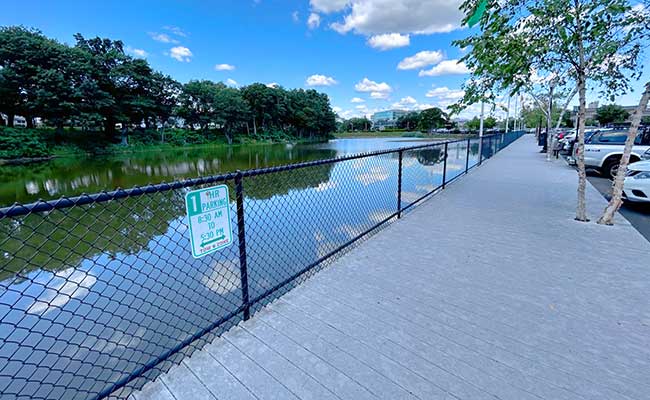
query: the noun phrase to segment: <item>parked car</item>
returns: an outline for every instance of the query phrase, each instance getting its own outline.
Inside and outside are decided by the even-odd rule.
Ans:
[[[611,179],[616,175],[624,149],[624,145],[627,135],[627,130],[612,130],[608,131],[599,131],[593,134],[589,139],[585,141],[585,149],[584,158],[586,167],[598,170],[602,175]],[[630,163],[640,161],[645,152],[650,150],[650,129],[646,129],[637,135],[633,149],[630,158]],[[570,164],[575,164],[577,149],[574,145],[573,155],[569,161]]]
[[[650,161],[641,161],[629,165],[627,171],[624,186],[623,196],[625,200],[632,202],[637,202],[650,203]]]
[[[645,160],[650,160],[650,149],[649,149],[642,155],[642,159]]]
[[[563,154],[572,155],[576,140],[577,135],[575,131],[571,133],[567,133],[560,141],[562,145],[562,149],[561,151]],[[612,129],[585,129],[585,141],[586,143],[593,134],[598,132],[611,130]]]

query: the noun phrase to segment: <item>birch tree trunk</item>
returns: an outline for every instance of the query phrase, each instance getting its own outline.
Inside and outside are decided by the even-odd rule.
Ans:
[[[584,74],[579,71],[577,81],[578,79],[579,106],[578,121],[577,150],[578,181],[577,198],[576,221],[588,222],[586,210],[586,201],[585,197],[586,185],[586,174],[584,157],[585,141],[585,128],[586,106],[586,84]]]
[[[578,45],[578,64],[576,67],[576,76],[579,98],[579,102],[577,146],[578,185],[577,192],[577,196],[576,221],[588,222],[586,207],[586,174],[584,157],[585,145],[586,100],[586,88],[585,53],[582,33],[583,31],[583,23],[581,19],[582,9],[580,0],[574,0],[574,6],[572,11],[575,13],[576,31],[579,36],[577,39]]]
[[[638,131],[643,113],[643,111],[647,108],[650,97],[650,82],[647,82],[639,104],[632,118],[631,126],[626,139],[623,155],[613,184],[612,196],[608,204],[603,213],[597,222],[598,224],[613,225],[613,220],[615,215],[622,203],[622,195],[625,176],[630,157]]]
[[[577,85],[572,91],[566,101],[560,113],[556,126],[556,131],[560,127],[562,119],[570,103],[574,97],[577,92]]]
[[[551,161],[552,157],[551,157],[553,149],[552,150],[553,140],[553,133],[551,129],[552,117],[552,112],[553,96],[555,84],[551,83],[549,89],[549,96],[546,115],[547,136],[546,141],[547,139],[547,155],[546,157],[547,161]]]

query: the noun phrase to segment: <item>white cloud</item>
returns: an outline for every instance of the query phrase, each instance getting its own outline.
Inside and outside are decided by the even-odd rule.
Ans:
[[[394,103],[390,106],[393,108],[400,109],[414,109],[418,107],[418,103],[416,99],[411,96],[407,96],[403,98],[398,102]]]
[[[346,7],[350,1],[348,0],[310,0],[310,4],[313,9],[320,12],[325,13],[330,13],[340,11]]]
[[[372,99],[386,99],[389,97],[389,93],[387,92],[372,92],[371,91],[370,96]]]
[[[361,98],[357,97],[355,97],[350,100],[351,103],[361,103],[365,102],[365,100]]]
[[[276,88],[280,86],[277,82],[269,82],[271,83],[267,83],[266,86],[270,88]]]
[[[230,71],[235,70],[235,66],[234,65],[226,64],[218,64],[216,65],[215,66],[215,70],[222,71]]]
[[[431,98],[437,98],[443,100],[456,100],[462,98],[465,94],[464,90],[458,89],[450,89],[446,87],[436,87],[428,91],[425,96]]]
[[[452,60],[446,60],[439,63],[439,64],[428,70],[420,70],[418,75],[421,77],[424,76],[435,76],[457,74],[466,74],[471,73],[465,64],[456,59]]]
[[[305,84],[308,86],[330,86],[334,85],[338,83],[334,78],[323,75],[316,74],[308,77]]]
[[[358,110],[367,110],[367,106],[365,105],[358,105],[354,107]]]
[[[338,114],[339,113],[343,111],[343,109],[342,108],[337,106],[333,106],[332,109],[334,112]]]
[[[328,13],[328,10],[339,11],[350,5],[350,10],[342,22],[337,22],[330,26],[339,33],[346,33],[352,31],[359,34],[370,35],[389,33],[395,32],[400,33],[428,34],[442,32],[449,32],[459,28],[463,15],[459,8],[462,0],[352,0],[348,2],[329,0],[311,0],[312,7]]]
[[[317,28],[320,24],[320,15],[315,13],[311,13],[308,18],[307,23],[309,29],[313,29]]]
[[[177,44],[180,42],[177,40],[172,38],[168,35],[163,33],[158,33],[150,32],[149,34],[152,39],[159,42],[164,43],[170,43]]]
[[[359,92],[368,92],[383,93],[387,93],[393,91],[390,85],[384,82],[379,83],[368,79],[367,77],[364,77],[362,81],[358,82],[355,86],[355,90]]]
[[[125,50],[126,50],[127,53],[131,54],[136,57],[140,58],[144,58],[148,56],[148,54],[145,50],[136,48],[133,48],[129,46],[127,46]]]
[[[238,82],[233,79],[229,78],[228,78],[225,83],[230,86],[231,86],[235,87],[238,86]]]
[[[412,56],[407,57],[398,63],[397,69],[402,70],[409,70],[421,68],[439,63],[444,59],[444,54],[440,51],[421,51]]]
[[[294,23],[298,23],[300,19],[299,18],[299,12],[297,11],[293,11],[291,15]]]
[[[180,62],[190,62],[193,55],[189,48],[181,46],[176,46],[178,47],[173,47],[170,51],[169,55],[173,58]]]
[[[162,28],[170,32],[175,35],[182,37],[187,37],[188,35],[180,28],[176,26],[165,26]]]
[[[418,101],[414,98],[410,96],[409,96],[402,98],[399,103],[399,104],[410,105],[418,103],[416,102]]]
[[[367,43],[370,47],[375,48],[381,50],[387,50],[407,46],[410,44],[410,36],[397,33],[391,33],[387,34],[375,35],[369,38]]]

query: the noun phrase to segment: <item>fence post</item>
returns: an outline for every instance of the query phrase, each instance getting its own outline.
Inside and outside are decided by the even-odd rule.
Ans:
[[[399,154],[398,169],[398,178],[397,201],[397,219],[401,218],[401,203],[402,181],[402,175],[403,155],[403,151],[401,150],[397,153]]]
[[[444,147],[443,171],[442,188],[444,189],[446,185],[446,178],[447,160],[448,146],[448,142],[445,142]]]
[[[479,158],[478,165],[480,165],[482,164],[483,154],[483,136],[480,136],[479,141]]]
[[[236,195],[237,219],[238,232],[239,252],[240,272],[242,291],[242,299],[244,320],[248,320],[250,317],[250,306],[248,280],[247,267],[247,260],[245,238],[245,229],[243,195],[243,174],[238,170],[235,175]]]
[[[466,161],[466,167],[465,171],[466,175],[468,173],[469,165],[469,160],[471,143],[471,139],[469,137],[467,140],[467,144]]]

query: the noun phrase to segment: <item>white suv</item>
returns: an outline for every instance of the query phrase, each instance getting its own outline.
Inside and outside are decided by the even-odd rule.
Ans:
[[[623,130],[613,130],[611,131],[602,131],[594,133],[585,143],[585,149],[584,158],[586,168],[596,169],[600,171],[602,175],[612,179],[617,173],[624,148],[624,143],[627,136],[627,131]],[[647,128],[638,134],[630,158],[630,164],[641,160],[645,153],[650,151],[650,129]],[[573,164],[575,162],[577,151],[577,146],[575,146],[573,154]]]

